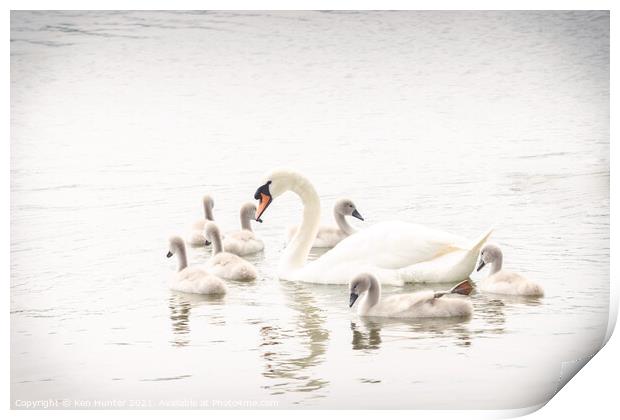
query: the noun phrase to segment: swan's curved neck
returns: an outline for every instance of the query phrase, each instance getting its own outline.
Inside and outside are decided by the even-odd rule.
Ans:
[[[350,225],[349,224],[344,215],[343,215],[336,210],[334,208],[334,217],[339,228],[342,231],[348,235],[354,234],[356,230]]]
[[[181,271],[187,267],[187,259],[186,248],[184,244],[181,244],[178,248],[178,253],[177,251],[179,267],[178,265],[178,271]]]
[[[247,230],[252,231],[252,229],[250,221],[250,217],[249,217],[247,212],[245,212],[242,210],[240,215],[241,227],[242,230]]]
[[[223,251],[221,236],[218,230],[211,235],[212,243],[212,255],[214,256],[219,253]]]
[[[378,303],[380,299],[381,295],[381,288],[379,283],[377,279],[373,277],[370,280],[370,285],[367,291],[363,301],[361,302],[361,306],[363,311],[367,311]]]
[[[503,256],[500,252],[492,263],[491,266],[490,275],[494,274],[501,270],[503,263]]]
[[[279,270],[281,274],[303,267],[307,260],[311,248],[317,234],[320,221],[320,199],[313,186],[306,178],[298,174],[290,174],[288,190],[298,195],[304,205],[302,221],[295,235],[286,248],[280,261]]]

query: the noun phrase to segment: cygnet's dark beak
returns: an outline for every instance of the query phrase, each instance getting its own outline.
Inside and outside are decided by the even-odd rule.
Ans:
[[[208,240],[205,241],[205,246],[207,246],[211,245],[211,242]]]
[[[359,295],[352,292],[351,291],[350,298],[349,307],[352,307],[354,303],[355,303],[359,296]]]
[[[354,209],[353,213],[352,211],[352,216],[359,219],[360,220],[364,221],[364,219],[358,211],[357,209]]]
[[[479,262],[479,264],[476,271],[480,271],[486,264],[482,258],[481,258]]]
[[[173,253],[170,251],[169,250],[166,256],[168,258],[172,257]]]

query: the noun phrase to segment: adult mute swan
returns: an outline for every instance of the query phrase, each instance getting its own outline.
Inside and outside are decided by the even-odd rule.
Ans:
[[[502,269],[503,255],[501,250],[497,245],[489,244],[483,247],[480,256],[480,261],[477,270],[478,272],[487,264],[491,265],[490,273],[488,277],[477,283],[477,287],[482,291],[491,293],[513,295],[540,297],[544,296],[544,290],[540,285],[531,281],[517,273],[510,272]]]
[[[480,249],[491,232],[490,230],[472,244],[460,237],[419,225],[397,221],[378,223],[346,238],[318,259],[306,264],[308,255],[319,227],[320,215],[320,202],[319,197],[310,181],[295,171],[279,170],[268,174],[264,184],[257,189],[255,197],[259,202],[255,217],[258,221],[274,199],[288,191],[295,193],[304,204],[302,222],[297,233],[282,254],[277,270],[279,278],[286,280],[330,284],[347,284],[350,279],[363,272],[371,272],[383,284],[401,285],[407,282],[458,282],[467,278],[474,268]]]
[[[363,295],[357,311],[360,316],[400,318],[460,317],[470,316],[474,310],[470,301],[458,298],[442,297],[447,294],[453,294],[469,295],[473,289],[469,280],[465,280],[446,292],[423,291],[407,294],[399,294],[381,298],[381,285],[372,274],[364,273],[355,277],[350,284],[350,299],[349,304],[351,308],[359,296]]]
[[[223,247],[224,251],[232,253],[241,256],[252,254],[256,253],[264,249],[264,244],[262,240],[256,236],[252,229],[250,221],[254,219],[254,215],[256,211],[256,206],[252,203],[246,203],[240,209],[241,230],[233,233],[227,234],[223,241]]]
[[[205,226],[205,235],[207,239],[204,245],[208,245],[213,244],[212,257],[204,264],[208,269],[218,276],[227,280],[250,281],[257,279],[257,273],[255,267],[249,262],[234,254],[223,251],[221,235],[218,226],[213,222],[208,222]]]
[[[350,225],[344,216],[351,216],[363,221],[364,219],[358,211],[355,205],[351,200],[342,198],[336,201],[333,212],[337,227],[329,226],[320,226],[316,237],[312,245],[315,248],[332,248],[345,238],[350,235],[358,231]],[[287,242],[291,242],[298,230],[299,226],[294,226],[288,229]]]
[[[193,223],[190,235],[188,237],[188,241],[191,246],[204,246],[206,239],[204,232],[205,224],[210,221],[214,220],[213,214],[214,202],[213,198],[208,194],[203,197],[203,206],[205,218],[197,221]]]
[[[169,252],[167,254],[167,259],[176,254],[178,255],[179,266],[178,271],[169,282],[169,289],[186,293],[212,295],[222,295],[226,293],[226,287],[224,283],[221,279],[204,268],[205,267],[197,266],[188,267],[185,243],[180,237],[176,236],[170,238]]]

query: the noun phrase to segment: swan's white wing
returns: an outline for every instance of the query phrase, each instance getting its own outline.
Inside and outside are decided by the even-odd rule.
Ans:
[[[400,268],[415,263],[432,259],[442,254],[459,247],[467,241],[463,238],[419,225],[402,222],[382,222],[362,230],[344,239],[333,249],[325,254],[319,261],[325,259],[324,262],[364,261],[369,264],[382,268]]]
[[[480,249],[490,234],[490,230],[473,244],[462,237],[419,225],[396,221],[379,223],[346,238],[318,259],[308,263],[303,268],[289,272],[279,273],[282,279],[327,284],[346,284],[356,275],[363,272],[369,272],[375,275],[382,284],[401,285],[407,282],[454,282],[466,279],[473,269]]]
[[[290,279],[311,282],[323,283],[346,284],[357,274],[364,271],[369,271],[377,275],[382,284],[392,284],[399,285],[404,282],[394,270],[417,263],[430,260],[451,250],[466,241],[462,238],[418,225],[401,222],[381,222],[346,238],[320,258],[309,263],[301,269],[289,275]]]

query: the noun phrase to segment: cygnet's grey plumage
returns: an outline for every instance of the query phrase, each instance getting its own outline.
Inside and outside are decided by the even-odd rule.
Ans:
[[[519,274],[502,269],[503,259],[503,254],[501,250],[497,245],[491,244],[487,244],[482,248],[478,267],[476,271],[480,271],[487,264],[491,265],[490,275],[477,283],[477,288],[482,291],[496,294],[515,295],[539,297],[544,296],[544,292],[543,287]]]
[[[208,242],[212,244],[212,256],[205,264],[208,269],[220,277],[227,280],[250,281],[255,280],[258,275],[256,269],[251,263],[236,255],[223,250],[222,240],[219,229],[214,222],[208,222],[205,226],[205,236]]]
[[[376,277],[368,273],[363,273],[358,275],[351,281],[349,286],[351,307],[360,296],[361,297],[357,311],[359,316],[398,318],[424,318],[447,317],[466,317],[471,315],[474,308],[468,299],[449,297],[443,297],[450,293],[467,295],[471,292],[472,287],[468,280],[461,282],[448,291],[436,292],[428,290],[414,293],[390,295],[382,298],[381,293],[381,286]]]
[[[223,241],[223,247],[224,251],[232,253],[241,256],[253,254],[262,251],[264,248],[264,243],[253,231],[251,225],[251,220],[254,220],[256,210],[256,206],[252,203],[248,202],[241,207],[240,212],[241,230],[227,234]]]
[[[194,266],[188,267],[186,249],[184,240],[177,236],[170,238],[169,250],[167,257],[169,258],[176,254],[178,258],[179,264],[178,270],[169,281],[169,289],[186,293],[210,295],[222,295],[226,293],[226,287],[223,281],[214,274],[210,272],[203,266]]]
[[[214,205],[214,201],[212,197],[208,194],[203,196],[203,207],[205,218],[195,221],[192,226],[190,235],[188,237],[188,242],[191,246],[198,247],[204,246],[206,239],[204,235],[205,224],[210,221],[214,221],[213,211]]]
[[[334,218],[336,222],[336,226],[330,226],[324,225],[319,227],[316,238],[313,243],[312,247],[317,248],[331,248],[335,246],[345,238],[355,233],[357,230],[348,223],[346,216],[350,216],[355,217],[363,221],[364,220],[352,200],[343,198],[336,201],[333,210]],[[288,229],[287,238],[287,242],[290,242],[297,232],[299,226],[294,226]]]

